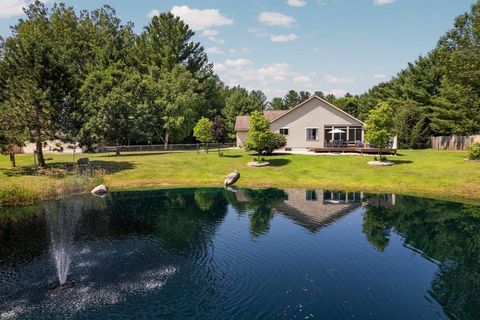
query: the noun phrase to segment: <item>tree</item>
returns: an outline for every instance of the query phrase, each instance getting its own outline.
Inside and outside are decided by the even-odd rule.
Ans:
[[[154,67],[149,77],[150,82],[156,93],[154,102],[155,106],[161,110],[161,115],[163,134],[163,139],[166,149],[171,140],[178,142],[191,134],[193,128],[199,112],[198,107],[203,104],[203,99],[201,95],[197,93],[199,83],[188,70],[181,66],[175,66],[171,72],[166,71],[162,72],[157,68]]]
[[[305,101],[311,97],[311,96],[310,92],[306,91],[300,91],[299,94],[299,99],[300,103]]]
[[[253,108],[255,108],[255,110],[263,110],[266,108],[267,104],[267,98],[265,94],[260,90],[254,90],[249,93],[249,97]]]
[[[290,109],[298,105],[301,101],[300,95],[294,90],[290,90],[283,99],[284,103],[286,109]]]
[[[202,117],[197,123],[194,128],[193,133],[195,138],[199,141],[203,143],[206,143],[206,148],[208,154],[208,143],[212,141],[213,140],[212,127],[212,121],[204,117]]]
[[[391,138],[395,135],[394,110],[386,103],[380,103],[376,108],[371,111],[366,121],[366,129],[365,138],[368,142],[370,144],[380,148],[380,157],[382,160],[382,150],[390,145]]]
[[[321,91],[315,91],[314,95],[322,99],[325,99],[325,94]]]
[[[228,132],[226,124],[223,118],[219,116],[216,116],[213,121],[211,128],[211,131],[213,139],[216,143],[221,144],[225,143],[228,137]],[[218,146],[218,153],[219,157],[221,155],[220,150],[220,146]]]
[[[330,103],[334,103],[336,99],[335,95],[331,94],[328,94],[326,95],[324,100],[328,101]]]
[[[235,87],[230,89],[230,93],[226,99],[225,103],[225,107],[222,112],[226,122],[229,133],[233,134],[236,117],[240,115],[249,115],[254,111],[258,111],[262,110],[262,106],[257,99],[252,99],[247,90],[243,88],[239,87]]]
[[[346,112],[355,117],[358,117],[359,113],[358,98],[351,96],[347,97],[346,97],[335,99],[334,104],[341,109]]]
[[[424,149],[430,147],[431,126],[430,128],[431,121],[428,115],[421,115],[419,120],[416,123],[412,130],[410,141],[410,146],[414,149]]]
[[[276,110],[285,110],[286,108],[285,103],[284,105],[283,99],[279,97],[274,97],[269,104],[269,109]]]
[[[92,72],[87,78],[81,89],[81,99],[85,112],[83,120],[84,124],[79,134],[81,141],[85,142],[91,139],[95,142],[103,140],[115,143],[115,145],[128,144],[135,138],[134,133],[137,126],[137,120],[140,113],[136,108],[140,103],[140,96],[139,92],[141,81],[141,75],[134,70],[126,68],[123,66],[113,66],[106,69]]]
[[[213,138],[214,141],[218,143],[225,143],[228,137],[226,124],[223,118],[219,116],[216,116],[213,121],[211,129]]]
[[[249,123],[250,127],[247,138],[245,142],[245,146],[246,150],[253,150],[257,152],[257,160],[260,161],[260,156],[263,154],[270,154],[276,149],[283,148],[286,144],[286,140],[284,136],[277,133],[273,133],[270,129],[270,122],[260,111],[256,111],[251,114]]]
[[[193,42],[192,39],[195,34],[179,17],[174,16],[170,11],[153,17],[149,24],[139,38],[137,45],[139,50],[136,55],[137,62],[146,70],[150,66],[156,66],[162,70],[171,71],[177,66],[182,65],[195,77],[200,75],[200,72],[206,68],[212,68],[208,63],[208,59],[203,47],[197,42]]]
[[[61,117],[69,107],[72,100],[71,95],[73,83],[72,76],[69,72],[68,64],[65,60],[66,48],[61,41],[56,41],[56,31],[52,26],[50,13],[40,1],[35,1],[25,12],[28,19],[22,20],[13,29],[13,36],[7,38],[2,46],[2,99],[5,103],[7,115],[11,114],[21,118],[24,125],[24,131],[28,133],[28,139],[36,144],[36,149],[39,166],[45,167],[45,160],[43,154],[43,144],[45,140],[55,138],[61,126]],[[10,124],[17,119],[12,118],[7,120]]]

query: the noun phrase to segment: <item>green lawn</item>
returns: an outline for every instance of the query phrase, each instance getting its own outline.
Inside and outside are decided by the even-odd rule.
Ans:
[[[198,155],[194,152],[166,153],[123,154],[119,156],[103,154],[83,155],[105,168],[104,182],[113,190],[120,190],[134,188],[162,188],[182,186],[221,186],[225,175],[234,169],[239,169],[241,176],[238,187],[318,188],[342,190],[397,193],[480,203],[480,163],[465,162],[466,152],[426,150],[402,150],[398,156],[390,158],[396,162],[395,167],[371,167],[366,164],[372,157],[358,156],[278,155],[267,158],[273,166],[264,168],[250,168],[245,164],[253,159],[253,155],[240,151],[226,151],[224,157],[218,157],[217,153],[212,151],[208,154],[202,153]],[[31,202],[54,195],[60,184],[65,184],[66,178],[38,176],[32,176],[25,166],[33,164],[32,155],[18,155],[17,159],[20,169],[10,170],[10,164],[6,156],[0,156],[0,204],[2,195],[1,189],[11,188],[9,196],[16,192],[21,192],[32,198]],[[72,161],[72,155],[46,155],[53,158],[47,162],[55,165],[61,162]],[[87,190],[94,182],[90,182],[85,186],[81,186],[82,182],[70,181],[67,185],[76,185],[68,190],[76,191]],[[22,201],[2,201],[13,203]]]

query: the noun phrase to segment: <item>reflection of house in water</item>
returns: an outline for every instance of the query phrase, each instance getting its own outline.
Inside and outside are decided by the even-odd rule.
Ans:
[[[390,207],[395,206],[395,195],[390,194],[380,195],[366,195],[360,192],[346,192],[315,190],[288,189],[284,191],[288,197],[287,200],[281,201],[273,205],[272,210],[287,217],[308,230],[312,232],[317,232],[323,227],[329,224],[366,204],[373,204],[381,206]],[[235,195],[236,201],[240,203],[247,203],[251,200],[245,190],[239,190]]]
[[[365,200],[366,204],[374,205],[380,207],[387,207],[387,208],[391,207],[395,207],[396,203],[396,195],[394,194],[376,194],[378,195],[373,195],[366,198]]]
[[[316,232],[324,226],[336,220],[362,206],[362,193],[352,193],[317,190],[303,190],[292,189],[284,191],[288,194],[288,200],[273,206],[278,213],[282,214],[291,219],[296,223],[304,227],[312,232]]]

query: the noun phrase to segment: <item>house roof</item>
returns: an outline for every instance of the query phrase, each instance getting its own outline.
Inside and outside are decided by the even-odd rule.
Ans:
[[[248,131],[249,129],[249,120],[250,116],[237,116],[236,118],[235,127],[235,131]],[[268,110],[263,112],[264,115],[271,123],[274,119],[278,118],[284,114],[288,112],[288,110]]]
[[[323,102],[334,109],[336,109],[350,118],[362,124],[365,124],[362,121],[354,117],[348,113],[339,108],[335,106],[329,102],[321,98],[316,95],[313,95],[313,96],[296,106],[291,109],[287,110],[286,112],[271,120],[271,122],[273,122],[287,114],[301,107],[311,100],[316,99],[317,99]]]
[[[317,99],[323,102],[329,106],[339,111],[349,117],[360,123],[364,124],[363,122],[344,111],[325,100],[315,95],[314,95],[293,108],[288,110],[269,110],[263,112],[265,117],[271,122],[273,122],[296,109],[301,107],[306,104],[309,100]],[[235,124],[235,131],[249,131],[249,116],[237,116]]]

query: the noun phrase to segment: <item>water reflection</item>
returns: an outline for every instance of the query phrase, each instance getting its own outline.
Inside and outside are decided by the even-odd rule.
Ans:
[[[416,305],[405,305],[397,317],[411,318],[424,313],[440,318],[475,319],[480,312],[480,208],[476,206],[393,195],[374,195],[357,192],[288,189],[239,190],[235,193],[217,189],[188,189],[112,193],[103,198],[94,198],[88,195],[47,202],[37,206],[3,210],[0,214],[0,318],[33,317],[44,314],[54,317],[73,317],[79,310],[85,318],[95,317],[98,310],[105,310],[109,316],[122,318],[125,314],[161,318],[250,318],[261,315],[281,317],[280,307],[291,306],[293,300],[303,303],[311,301],[311,314],[328,318],[369,315],[372,310],[375,318],[394,313],[401,302],[389,297],[404,290],[431,300],[415,300]],[[49,291],[55,284],[75,279],[76,285],[58,294]],[[377,282],[387,283],[399,278],[399,285],[381,287],[369,292],[361,291]],[[414,273],[407,273],[411,263],[405,251],[419,255]],[[284,317],[303,316],[298,308],[288,310]],[[427,282],[427,291],[421,291],[418,282]],[[348,309],[340,301],[345,301],[345,295],[350,295]],[[436,309],[437,301],[443,308],[444,314]],[[294,297],[290,296],[297,288],[299,293]]]
[[[432,282],[431,291],[433,297],[444,306],[444,310],[453,318],[464,319],[477,319],[480,314],[480,244],[480,207],[471,205],[409,197],[397,196],[396,206],[389,206],[382,197],[377,196],[370,198],[364,215],[363,230],[369,240],[378,250],[383,251],[388,247],[391,232],[403,234],[405,245],[414,250],[419,251],[427,258],[437,261],[440,267]]]

